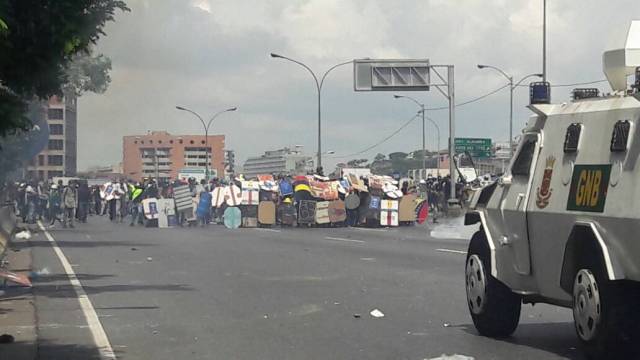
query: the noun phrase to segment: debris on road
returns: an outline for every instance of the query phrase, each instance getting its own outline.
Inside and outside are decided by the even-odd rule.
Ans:
[[[146,261],[147,260],[149,262],[151,262],[153,260],[152,257],[147,257]]]
[[[22,230],[24,231],[19,232],[15,235],[16,239],[23,239],[27,240],[31,238],[32,237],[31,233],[27,230]]]
[[[353,315],[353,317],[358,319],[361,318],[361,314],[356,313],[356,314]]]
[[[50,273],[49,269],[46,267],[36,271],[31,271],[29,277],[32,279],[36,279],[40,277],[41,276],[49,275]]]
[[[131,251],[136,251],[139,250],[135,247],[131,247]]]
[[[0,344],[9,344],[14,342],[15,340],[14,336],[13,336],[9,334],[3,334],[1,335],[0,336]]]
[[[447,322],[443,323],[443,327],[449,327],[452,325],[449,323],[445,323]]]
[[[385,316],[385,314],[378,309],[375,309],[370,312],[370,315],[376,318],[380,318]]]

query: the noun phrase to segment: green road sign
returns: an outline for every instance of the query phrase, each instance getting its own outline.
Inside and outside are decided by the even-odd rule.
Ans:
[[[468,152],[472,157],[477,158],[486,158],[491,157],[491,147],[492,143],[490,138],[456,138],[454,143],[455,147],[455,153],[461,153]]]

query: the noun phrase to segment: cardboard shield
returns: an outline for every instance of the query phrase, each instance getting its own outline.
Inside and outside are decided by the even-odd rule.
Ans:
[[[281,224],[290,226],[294,224],[296,219],[295,214],[295,208],[293,205],[289,204],[282,204],[278,206],[278,213],[279,219]]]
[[[253,228],[257,227],[258,223],[258,219],[254,217],[242,217],[241,224],[243,228]]]
[[[274,202],[268,201],[260,202],[258,209],[258,223],[265,225],[271,225],[275,224],[276,216],[276,207]]]
[[[243,186],[242,192],[242,196],[241,205],[258,205],[259,203],[259,190],[255,189],[245,189]]]
[[[399,207],[398,201],[394,200],[382,200],[381,204],[380,217],[380,225],[385,226],[398,226],[399,222],[398,221],[398,205]]]
[[[242,218],[240,209],[236,207],[228,207],[224,212],[224,226],[230,229],[237,229],[241,224],[241,218]]]
[[[416,203],[417,195],[413,194],[409,194],[401,198],[399,202],[399,213],[398,217],[400,222],[415,222],[417,218],[415,209]]]
[[[156,198],[149,198],[142,200],[143,210],[143,211],[145,218],[150,220],[159,218],[159,214],[158,203]]]
[[[224,202],[225,204],[225,196],[226,188],[224,187],[216,187],[212,192],[212,206],[217,208],[221,206]]]
[[[427,201],[425,200],[421,200],[415,208],[416,215],[418,224],[422,224],[427,220],[429,213],[429,205]]]
[[[340,200],[335,200],[330,202],[329,203],[329,210],[328,208],[329,218],[331,223],[341,223],[346,221],[346,212],[345,203]]]
[[[288,181],[284,179],[282,179],[279,184],[280,195],[284,197],[284,196],[288,196],[293,194],[293,188],[292,184]]]
[[[312,200],[301,200],[299,203],[299,209],[298,224],[314,224],[315,222],[316,202]]]
[[[317,225],[318,224],[326,224],[330,222],[329,213],[329,202],[327,201],[320,201],[316,203],[316,212],[315,216]]]
[[[180,212],[185,211],[190,211],[192,207],[191,194],[190,190],[188,185],[184,185],[173,188],[173,194],[177,210]]]
[[[170,221],[171,217],[175,217],[175,204],[174,199],[170,198],[165,199],[159,199],[157,200],[159,212],[158,225],[159,228],[167,228],[171,226],[176,226],[171,224],[172,221]]]
[[[242,199],[242,192],[240,188],[238,186],[234,185],[230,185],[225,188],[225,197],[227,205],[233,207],[241,204]]]
[[[360,205],[360,199],[358,195],[353,193],[348,195],[345,198],[345,205],[346,209],[353,210],[357,209]]]

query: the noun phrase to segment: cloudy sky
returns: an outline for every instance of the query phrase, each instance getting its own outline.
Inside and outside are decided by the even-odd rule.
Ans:
[[[296,64],[268,57],[272,51],[300,60],[319,73],[338,63],[356,58],[429,58],[432,63],[455,65],[456,95],[459,102],[480,96],[504,85],[506,80],[490,70],[479,71],[475,65],[481,63],[498,66],[518,78],[541,70],[542,0],[178,0],[126,0],[132,12],[117,15],[116,22],[109,24],[96,49],[113,60],[111,88],[103,95],[86,94],[79,100],[79,168],[117,163],[122,159],[122,136],[145,133],[149,130],[166,130],[175,134],[202,133],[201,124],[189,114],[175,110],[175,104],[188,107],[207,117],[221,109],[238,105],[239,111],[219,116],[211,132],[226,135],[227,148],[235,150],[239,161],[267,150],[300,144],[312,155],[317,147],[315,85],[307,72]],[[602,80],[601,55],[603,50],[622,46],[629,21],[640,18],[640,7],[635,0],[592,0],[570,1],[548,0],[548,77],[553,85]],[[406,100],[394,100],[391,93],[353,92],[352,66],[342,66],[328,76],[323,89],[323,150],[334,150],[337,157],[358,152],[386,137],[415,114],[416,105]],[[457,136],[488,137],[499,141],[508,139],[508,93],[506,89],[481,101],[457,108]],[[359,156],[371,158],[378,152],[408,151],[421,148],[421,121],[415,121],[387,142]],[[521,129],[527,117],[527,88],[517,90],[515,129]],[[446,106],[445,98],[434,90],[427,93],[406,93],[431,107]],[[430,111],[428,115],[441,126],[443,148],[448,135],[447,111]],[[552,90],[553,101],[560,102],[569,99],[570,88],[557,87]],[[427,148],[434,149],[436,142],[434,128],[427,124]],[[327,158],[325,168],[345,159]],[[598,83],[599,88],[609,91],[607,83]]]

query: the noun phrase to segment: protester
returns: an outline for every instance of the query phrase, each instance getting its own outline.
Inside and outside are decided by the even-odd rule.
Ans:
[[[55,222],[57,219],[60,223],[64,224],[62,220],[59,217],[61,210],[61,204],[62,200],[61,191],[57,184],[52,184],[51,189],[49,195],[49,201],[48,205],[49,209],[49,220],[50,222],[49,227],[55,227]]]
[[[67,227],[74,228],[73,219],[75,215],[75,211],[77,204],[77,192],[75,183],[71,182],[65,187],[62,193],[63,218],[63,227]]]
[[[93,203],[94,211],[95,215],[99,215],[101,214],[102,206],[102,200],[99,186],[93,186],[91,195],[93,199]]]
[[[202,227],[209,223],[211,216],[211,202],[212,198],[211,193],[208,192],[206,185],[202,185],[202,191],[198,194],[199,198],[196,214],[197,214],[198,222]]]
[[[129,193],[130,199],[130,209],[131,219],[130,226],[135,226],[136,223],[143,224],[143,217],[144,217],[142,205],[142,201],[144,198],[143,194],[144,190],[139,182],[134,185],[130,185]]]
[[[77,217],[80,222],[85,223],[87,222],[87,218],[88,214],[90,197],[91,196],[90,191],[88,184],[83,180],[79,185],[77,189],[78,205]]]

